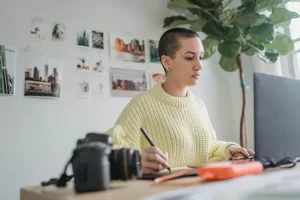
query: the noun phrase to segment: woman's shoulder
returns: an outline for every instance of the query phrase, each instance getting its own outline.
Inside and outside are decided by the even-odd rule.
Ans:
[[[140,107],[150,101],[151,97],[152,99],[153,97],[149,91],[150,90],[142,92],[139,94],[138,94],[131,98],[131,99],[127,105],[126,107],[135,108]]]
[[[201,107],[205,108],[206,106],[204,101],[201,97],[195,96],[194,97],[196,101]]]

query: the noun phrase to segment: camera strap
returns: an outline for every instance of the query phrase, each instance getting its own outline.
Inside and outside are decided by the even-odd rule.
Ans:
[[[76,154],[75,152],[66,164],[64,168],[64,170],[62,174],[59,179],[55,178],[51,178],[50,180],[45,182],[44,180],[41,184],[43,186],[56,185],[58,187],[65,187],[68,181],[69,182],[73,177],[73,175],[67,175],[67,169],[69,164],[71,164],[76,155]]]

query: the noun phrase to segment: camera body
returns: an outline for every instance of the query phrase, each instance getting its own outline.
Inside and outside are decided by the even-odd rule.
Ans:
[[[99,142],[89,142],[91,143],[82,144],[78,146],[73,152],[74,157],[71,161],[74,175],[74,183],[76,192],[80,193],[83,192],[99,191],[108,189],[110,186],[110,165],[108,157],[111,151],[111,150],[106,144]]]
[[[130,148],[113,149],[113,143],[112,138],[108,135],[100,133],[88,133],[84,139],[79,139],[77,142],[77,146],[73,153],[73,157],[71,161],[74,174],[75,190],[80,193],[83,192],[99,191],[108,189],[112,180],[122,180],[124,181],[136,178],[140,178],[142,175],[141,158],[139,153],[137,150]]]

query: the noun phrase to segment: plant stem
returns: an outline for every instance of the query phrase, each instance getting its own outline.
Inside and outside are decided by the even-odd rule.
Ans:
[[[243,75],[242,58],[242,53],[240,52],[237,57],[237,63],[239,71],[239,76],[242,89],[242,109],[240,121],[240,144],[242,148],[246,148],[245,140],[246,130],[244,133],[245,117],[246,99],[245,88]]]
[[[198,9],[200,10],[211,17],[211,18],[219,24],[220,24],[220,21],[212,14],[208,11],[200,7]]]

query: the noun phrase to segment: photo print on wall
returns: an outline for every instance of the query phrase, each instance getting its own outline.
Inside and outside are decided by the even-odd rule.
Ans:
[[[91,71],[96,74],[100,75],[104,75],[106,73],[106,69],[104,61],[104,57],[103,54],[100,53],[96,51],[95,52],[91,52],[89,53],[90,57],[90,61]]]
[[[158,83],[160,82],[164,82],[166,78],[166,75],[163,73],[159,73],[161,72],[155,73],[151,72],[150,75],[151,83],[151,87],[152,87]]]
[[[49,98],[60,99],[62,94],[62,77],[63,59],[63,55],[52,53],[39,52],[30,50],[26,55],[25,66],[24,65],[25,70],[24,79],[25,80],[24,87],[24,96],[38,97]]]
[[[104,34],[103,32],[95,31],[93,29],[92,34],[92,47],[98,49],[102,49],[103,51],[104,47]]]
[[[90,35],[89,31],[85,28],[82,27],[78,29],[77,34],[77,38],[76,36],[77,41],[77,45],[79,46],[88,47],[90,46]]]
[[[64,24],[60,23],[53,23],[52,28],[52,41],[59,43],[64,43],[65,39],[65,35],[66,27]]]
[[[30,34],[32,39],[37,40],[44,41],[46,38],[47,29],[47,25],[44,21],[43,19],[34,18],[32,19],[31,20]]]
[[[151,63],[155,63],[160,62],[158,50],[158,41],[154,40],[148,40],[149,44],[150,61]]]
[[[77,98],[90,98],[91,90],[90,80],[89,75],[88,73],[79,73],[77,72],[76,89],[76,94]]]
[[[107,82],[105,78],[103,76],[102,78],[98,77],[99,78],[95,78],[97,79],[93,81],[94,83],[92,92],[94,97],[96,98],[94,99],[101,99],[106,97],[107,95]]]
[[[112,96],[117,97],[132,97],[142,92],[147,90],[147,86],[146,73],[144,70],[126,69],[120,68],[111,68],[110,75],[111,88],[111,92]]]
[[[15,93],[15,79],[16,61],[16,50],[12,48],[2,45],[0,45],[0,95],[9,95],[13,96]]]
[[[91,67],[90,66],[90,60],[86,52],[81,52],[76,58],[76,68],[78,72],[89,72]]]
[[[133,36],[130,34],[118,34],[112,33],[111,32],[109,42],[110,40],[110,55],[112,60],[125,61],[134,62],[145,63],[145,44],[144,40],[138,38]]]

